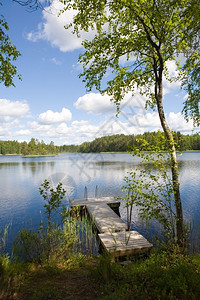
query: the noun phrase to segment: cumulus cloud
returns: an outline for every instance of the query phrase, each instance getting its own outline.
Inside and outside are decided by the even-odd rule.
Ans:
[[[191,133],[191,132],[194,128],[192,120],[191,119],[188,123],[184,118],[184,117],[180,112],[178,113],[170,112],[168,117],[168,121],[169,125],[173,130],[178,131]]]
[[[164,89],[164,93],[165,95],[169,93],[172,89],[180,88],[181,84],[181,81],[177,80],[178,81],[170,82],[165,76],[163,81]],[[176,78],[178,76],[179,72],[177,68],[175,60],[171,61],[167,61],[166,63],[166,66],[168,70],[169,76],[169,78]]]
[[[16,130],[16,135],[19,136],[31,136],[31,131],[27,129],[22,129],[17,131]]]
[[[114,109],[114,113],[106,115],[103,122],[101,117],[95,119],[95,123],[91,120],[76,120],[71,121],[72,115],[68,109],[63,108],[61,112],[54,112],[50,110],[40,114],[37,120],[30,121],[22,124],[22,121],[16,117],[24,116],[29,110],[27,103],[6,101],[1,101],[2,105],[0,109],[2,117],[12,117],[12,120],[8,122],[0,123],[0,138],[4,139],[22,139],[34,137],[49,142],[54,139],[55,144],[63,144],[64,142],[68,144],[79,144],[85,141],[90,141],[105,135],[120,134],[140,134],[146,131],[154,131],[160,128],[161,129],[159,117],[157,112],[143,111],[137,101],[133,98],[133,104],[137,108],[133,110],[127,98],[128,103],[117,119],[115,116],[115,107]],[[99,113],[101,113],[113,110],[112,104],[109,99],[99,94],[91,94],[93,93],[80,97],[76,104],[78,108]],[[192,121],[187,123],[181,113],[177,113],[171,112],[166,116],[169,126],[174,130],[186,133],[191,133],[193,129]],[[5,109],[5,103],[10,105],[6,106],[10,109]],[[97,98],[97,101],[91,101],[95,99]]]
[[[26,116],[29,112],[29,107],[27,103],[26,102],[16,101],[12,101],[5,99],[0,99],[0,121],[3,122],[9,122],[11,119],[16,118],[21,118]]]
[[[94,112],[100,114],[115,112],[116,109],[114,103],[113,104],[110,100],[110,97],[106,95],[102,95],[99,93],[88,93],[90,94],[86,94],[83,96],[78,98],[78,99],[74,104],[77,109],[84,110],[90,112]]]
[[[56,133],[60,135],[65,135],[69,133],[69,129],[65,123],[60,123],[62,124],[59,124],[55,130]]]
[[[98,130],[99,126],[92,124],[88,121],[82,120],[80,121],[76,121],[72,122],[71,127],[71,131],[74,135],[75,132],[76,134],[88,137],[93,137],[94,139]]]
[[[28,33],[27,35],[27,39],[35,42],[40,39],[46,40],[50,42],[52,46],[56,46],[63,52],[72,51],[81,48],[81,44],[82,40],[88,38],[95,33],[82,33],[80,38],[71,33],[72,29],[65,30],[64,26],[70,23],[73,19],[75,11],[69,10],[63,13],[58,16],[60,10],[64,8],[64,4],[57,0],[53,0],[50,6],[46,7],[43,11],[43,23],[39,24],[37,31]]]
[[[48,110],[45,112],[40,114],[38,118],[39,123],[42,124],[46,125],[51,124],[66,122],[71,120],[72,116],[71,112],[67,108],[63,108],[61,112],[53,112],[52,110]]]
[[[138,127],[143,127],[150,128],[150,129],[154,127],[155,128],[160,127],[160,122],[159,117],[157,112],[152,112],[154,113],[139,113],[133,116],[133,118],[129,119],[129,122],[132,124],[136,125]]]
[[[102,95],[99,93],[88,93],[90,94],[86,94],[83,96],[78,98],[78,99],[74,104],[74,106],[78,109],[86,111],[90,113],[93,112],[93,113],[102,114],[111,114],[109,113],[115,114],[116,112],[116,105],[111,101],[111,97],[107,95]],[[138,93],[132,96],[132,92],[128,92],[125,96],[123,100],[121,101],[120,108],[122,110],[126,108],[137,108],[144,110],[146,100],[144,96],[142,96]]]
[[[136,91],[133,96],[132,92],[129,92],[125,94],[125,96],[121,102],[120,108],[123,109],[126,107],[133,108],[138,108],[144,110],[145,108],[145,104],[147,99],[142,95],[138,92]]]
[[[131,54],[128,60],[127,59],[127,55],[125,54],[123,55],[119,58],[119,64],[122,65],[126,65],[128,61],[129,62],[132,62],[136,60],[136,56],[132,55]]]

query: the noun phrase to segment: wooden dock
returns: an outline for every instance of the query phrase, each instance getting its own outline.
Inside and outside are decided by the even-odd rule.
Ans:
[[[127,231],[127,226],[123,220],[120,217],[118,212],[119,212],[120,201],[112,197],[103,197],[101,198],[96,198],[80,199],[70,200],[71,208],[79,205],[81,209],[85,208],[93,221],[99,233],[98,235],[100,240],[103,247],[114,259],[117,258],[127,256],[132,256],[138,254],[144,254],[149,252],[153,246],[153,245],[146,240],[143,236],[136,231]]]
[[[87,210],[90,216],[93,220],[94,221],[97,228],[100,233],[112,232],[125,231],[127,230],[127,226],[115,212],[106,204],[100,204],[102,205],[94,204],[90,204],[88,205],[87,206]]]
[[[143,236],[136,231],[128,231],[124,232],[119,232],[109,233],[99,234],[99,237],[103,246],[112,257],[114,259],[121,257],[129,257],[137,255],[141,255],[149,253],[153,246],[153,245],[146,240]]]
[[[106,204],[113,209],[115,208],[119,208],[120,204],[120,201],[117,199],[113,197],[103,197],[99,198],[92,198],[84,199],[86,198],[78,199],[71,199],[70,202],[70,206],[73,207],[77,206],[78,204],[81,207],[87,206],[89,204],[94,204],[94,203],[99,205],[104,204]]]

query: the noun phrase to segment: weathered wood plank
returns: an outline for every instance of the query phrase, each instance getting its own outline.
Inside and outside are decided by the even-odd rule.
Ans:
[[[87,205],[92,203],[99,204],[103,204],[101,203],[107,204],[111,207],[119,207],[120,205],[120,201],[113,197],[102,197],[100,198],[92,198],[84,199],[86,198],[78,199],[71,199],[70,201],[70,205],[71,207],[79,205],[80,206],[87,206]]]
[[[111,254],[115,257],[124,256],[134,255],[140,253],[145,253],[150,251],[153,246],[153,245],[146,240],[143,236],[136,231],[130,231],[125,232],[103,233],[98,235],[103,246],[107,251],[107,252]]]
[[[125,231],[127,230],[127,226],[121,219],[107,204],[103,203],[99,204],[100,203],[91,203],[86,206],[88,212],[90,216],[94,221],[97,228],[100,233],[109,232]]]
[[[70,200],[71,208],[78,205],[82,208],[86,208],[89,215],[94,221],[95,225],[99,232],[99,236],[101,243],[108,253],[110,253],[114,259],[117,257],[129,256],[133,255],[146,253],[150,251],[153,245],[146,240],[143,236],[136,231],[127,231],[127,226],[124,222],[113,210],[118,211],[121,202],[113,197],[103,197],[101,198],[96,198],[80,199]]]

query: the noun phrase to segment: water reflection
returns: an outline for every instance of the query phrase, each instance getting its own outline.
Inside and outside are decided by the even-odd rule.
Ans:
[[[23,158],[20,156],[0,156],[0,165],[0,228],[11,222],[15,232],[26,225],[30,227],[30,223],[37,227],[41,219],[41,213],[43,210],[43,200],[39,193],[39,187],[45,179],[52,180],[56,183],[61,179],[67,192],[66,198],[64,204],[67,205],[69,198],[83,198],[85,186],[87,185],[88,197],[95,197],[96,186],[98,186],[98,197],[105,196],[122,196],[121,188],[123,184],[123,178],[132,168],[141,167],[141,162],[139,158],[132,157],[130,154],[113,154],[109,153],[93,154],[86,154],[70,153],[52,157]],[[179,157],[180,175],[180,185],[184,214],[186,220],[200,225],[200,153],[185,153]],[[135,229],[142,229],[142,223],[138,216],[136,207],[134,208],[133,225]],[[123,219],[126,217],[126,212],[122,205],[120,211]]]
[[[38,172],[44,172],[46,168],[47,169],[52,171],[50,172],[53,172],[55,166],[55,162],[51,161],[53,162],[38,161],[40,162],[31,161],[33,162],[22,162],[23,172],[31,171],[32,175],[33,175],[37,174],[38,176]]]

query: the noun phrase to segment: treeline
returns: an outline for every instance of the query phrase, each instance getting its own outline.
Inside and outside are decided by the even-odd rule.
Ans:
[[[57,154],[59,151],[59,147],[55,146],[53,141],[49,143],[51,144],[45,144],[42,140],[41,142],[37,139],[32,138],[30,142],[28,143],[24,141],[25,142],[11,141],[0,141],[0,154],[4,155],[9,154],[21,154],[25,156],[30,155],[44,155]]]
[[[152,145],[156,145],[154,144],[157,143],[158,132],[145,132],[144,134],[134,135],[126,135],[122,134],[109,136],[105,136],[100,138],[97,138],[91,142],[85,142],[80,145],[69,145],[55,146],[53,141],[49,144],[45,144],[42,140],[41,142],[37,139],[32,138],[29,143],[25,142],[11,141],[0,141],[0,154],[4,155],[7,154],[37,155],[47,155],[60,153],[71,152],[71,153],[76,152],[86,153],[93,152],[124,152],[129,151],[132,145],[137,145],[137,139],[142,138],[144,139]],[[177,144],[180,151],[196,150],[200,150],[200,136],[198,133],[191,135],[184,135],[179,132],[175,132],[174,135]]]
[[[100,138],[97,138],[91,142],[85,142],[78,146],[73,147],[71,146],[62,146],[67,152],[71,152],[70,150],[74,150],[72,152],[80,152],[84,153],[95,152],[124,152],[129,151],[132,145],[137,145],[137,139],[141,138],[144,139],[152,145],[155,145],[157,142],[158,132],[145,132],[144,134],[134,135],[126,135],[122,134],[109,136],[105,136]],[[179,132],[175,132],[174,137],[178,146],[179,151],[200,150],[200,136],[198,133],[191,135],[184,135]]]

